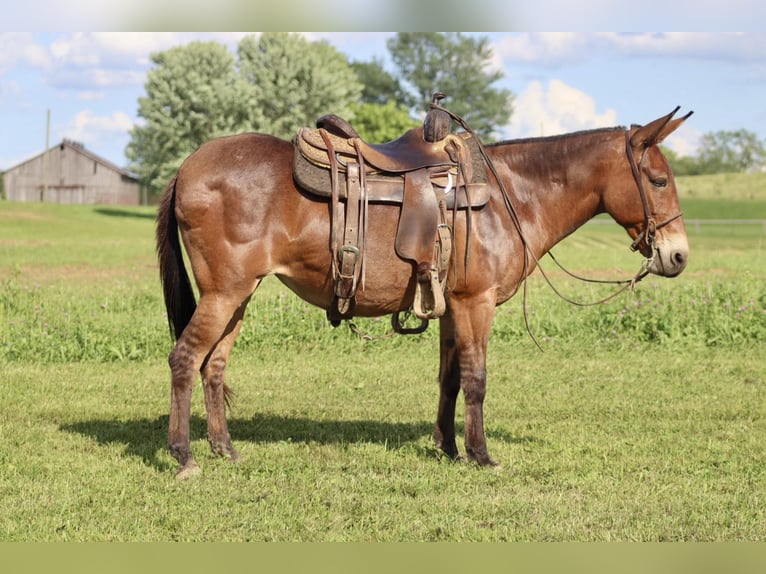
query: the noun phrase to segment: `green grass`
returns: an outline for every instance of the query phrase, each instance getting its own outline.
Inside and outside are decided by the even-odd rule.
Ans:
[[[497,541],[610,540],[763,540],[765,521],[766,456],[763,449],[766,373],[760,359],[715,350],[679,353],[673,349],[641,347],[630,353],[591,348],[587,354],[569,345],[550,349],[543,355],[522,346],[495,345],[489,361],[491,380],[487,411],[489,446],[503,467],[493,471],[438,458],[428,439],[435,407],[432,354],[412,349],[404,359],[400,350],[349,348],[343,360],[327,360],[327,350],[315,349],[303,353],[239,355],[231,369],[238,394],[230,425],[243,459],[235,465],[212,457],[204,443],[204,412],[197,393],[193,413],[194,448],[205,471],[198,480],[178,484],[173,477],[174,462],[165,449],[167,372],[159,364],[8,365],[9,384],[2,387],[3,420],[0,488],[6,493],[0,526],[2,540],[493,540]]]
[[[275,281],[267,281],[253,299],[228,372],[236,394],[229,427],[243,459],[235,465],[211,455],[206,443],[203,400],[198,386],[194,393],[191,443],[204,474],[181,484],[174,480],[175,463],[165,448],[170,380],[166,360],[170,345],[153,254],[153,210],[0,203],[0,514],[0,541],[202,540],[655,541],[763,541],[766,530],[766,361],[766,278],[765,235],[759,226],[714,226],[689,229],[690,266],[677,280],[648,279],[607,305],[580,309],[558,300],[536,274],[530,282],[528,306],[531,327],[545,350],[541,353],[524,332],[520,296],[499,308],[490,345],[486,420],[489,450],[502,465],[497,471],[446,461],[435,452],[430,437],[437,404],[438,341],[435,325],[421,336],[360,341],[345,328],[331,329],[320,311],[301,302]],[[585,226],[555,250],[557,258],[576,271],[603,277],[628,277],[636,271],[641,259],[628,251],[628,236],[614,224]],[[609,290],[573,282],[544,260],[552,279],[566,294],[593,301]],[[388,332],[388,320],[359,320],[359,326],[377,336]],[[462,405],[456,419],[462,433]]]
[[[757,201],[762,202],[766,201],[766,171],[756,173],[726,173],[710,175],[686,176],[677,178],[677,185],[682,203],[689,199],[720,199],[743,202]]]

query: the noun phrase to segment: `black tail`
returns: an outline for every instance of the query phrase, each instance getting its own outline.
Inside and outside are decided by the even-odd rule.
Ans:
[[[176,178],[172,179],[166,190],[160,204],[156,220],[156,246],[159,263],[160,278],[163,286],[164,298],[171,334],[177,340],[190,321],[196,308],[195,296],[184,263],[178,231],[178,225],[175,213],[175,196]]]

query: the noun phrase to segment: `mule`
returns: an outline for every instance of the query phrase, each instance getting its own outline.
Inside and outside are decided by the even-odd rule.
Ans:
[[[643,126],[604,128],[550,137],[499,142],[485,147],[489,167],[490,202],[472,212],[470,222],[458,212],[452,221],[456,264],[451,268],[445,313],[439,318],[440,340],[439,395],[433,438],[437,447],[452,459],[460,458],[455,431],[455,411],[458,392],[464,393],[464,457],[481,465],[496,465],[486,446],[483,409],[486,390],[486,360],[490,331],[496,307],[514,296],[541,256],[598,213],[606,212],[627,231],[635,249],[645,257],[644,272],[675,278],[687,265],[689,248],[673,175],[658,145],[692,114],[674,119],[676,110]],[[292,174],[293,143],[265,134],[250,133],[219,138],[203,144],[185,160],[164,194],[157,215],[157,251],[169,324],[177,340],[169,356],[171,395],[168,438],[170,452],[178,462],[177,477],[183,479],[200,471],[190,448],[191,387],[201,372],[207,418],[207,438],[214,453],[237,460],[225,417],[229,389],[225,384],[226,363],[241,327],[246,306],[263,278],[273,274],[302,299],[326,310],[333,300],[329,203],[297,187]],[[364,318],[404,312],[411,307],[416,286],[411,263],[397,257],[393,245],[400,210],[395,205],[369,204],[365,284],[357,292],[354,314]],[[182,256],[181,239],[200,294],[197,304]],[[467,245],[471,245],[467,273],[464,264]]]

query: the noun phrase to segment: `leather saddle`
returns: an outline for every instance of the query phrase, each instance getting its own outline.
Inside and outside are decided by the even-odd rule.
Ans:
[[[331,200],[331,244],[333,252],[334,301],[327,313],[333,325],[353,316],[354,297],[358,284],[364,284],[364,246],[368,222],[367,215],[369,202],[401,205],[395,247],[397,255],[413,264],[417,280],[412,312],[427,325],[427,320],[441,316],[446,309],[444,294],[452,250],[452,231],[447,222],[447,211],[465,210],[470,218],[470,211],[486,204],[489,198],[486,169],[478,147],[480,143],[469,133],[449,134],[450,121],[446,111],[431,108],[423,124],[406,132],[400,138],[381,144],[365,142],[349,123],[334,114],[317,119],[317,128],[302,128],[295,137],[293,171],[295,182],[307,192]]]

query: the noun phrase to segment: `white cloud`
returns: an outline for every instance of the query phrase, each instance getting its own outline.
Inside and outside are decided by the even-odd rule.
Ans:
[[[90,145],[98,144],[106,137],[113,137],[116,133],[123,137],[133,127],[133,120],[126,114],[122,112],[115,112],[110,115],[104,116],[95,115],[91,110],[86,109],[76,114],[61,131],[60,137],[74,140]]]
[[[727,61],[739,63],[759,63],[766,57],[766,37],[762,34],[752,34],[736,32],[665,32],[659,33],[624,34],[604,33],[597,35],[598,40],[609,47],[619,50],[623,55],[635,57],[665,57]]]
[[[496,45],[495,51],[504,62],[520,62],[546,66],[559,66],[572,63],[586,57],[591,37],[587,34],[568,32],[558,32],[554,33],[529,33],[504,35]]]
[[[699,142],[702,132],[685,122],[672,134],[662,143],[680,156],[696,156],[698,152]]]
[[[35,67],[46,66],[50,60],[46,49],[41,45],[35,41],[33,34],[29,33],[5,32],[0,32],[0,75],[2,75],[18,63],[26,64]]]
[[[588,94],[557,80],[551,80],[545,85],[538,81],[531,82],[526,89],[517,96],[511,125],[507,127],[508,137],[516,138],[553,135],[588,129],[617,125],[617,112],[611,108],[598,113],[595,100]]]
[[[760,64],[766,59],[766,35],[758,33],[719,32],[600,33],[578,32],[544,33],[531,32],[504,35],[496,45],[496,51],[507,65],[522,63],[550,67],[558,67],[583,61],[597,53],[606,54],[617,52],[624,56],[642,58],[710,59],[741,64]]]

